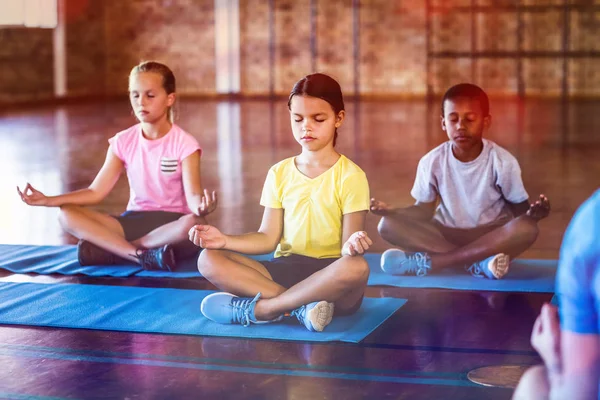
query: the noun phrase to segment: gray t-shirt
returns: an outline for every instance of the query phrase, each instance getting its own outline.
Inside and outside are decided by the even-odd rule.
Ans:
[[[434,202],[439,195],[441,201],[433,218],[445,226],[464,229],[487,225],[500,220],[511,218],[512,214],[506,203],[520,203],[529,199],[524,187],[518,162],[508,151],[491,141],[483,139],[483,150],[475,160],[464,163],[455,158],[452,151],[452,141],[445,142],[428,153],[420,160],[414,185],[410,195],[420,202]]]

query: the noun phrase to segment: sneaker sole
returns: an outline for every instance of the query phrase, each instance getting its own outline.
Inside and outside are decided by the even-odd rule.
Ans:
[[[397,258],[394,261],[398,262],[398,259],[406,259],[406,253],[399,249],[394,248],[386,250],[382,254],[380,263],[380,267],[383,272],[388,274],[393,275],[393,271],[390,271],[389,268],[389,264],[393,262],[389,258]],[[386,270],[387,265],[388,269]]]
[[[321,301],[313,308],[307,313],[306,318],[311,324],[314,330],[320,332],[332,321],[334,310],[334,304],[325,301]]]
[[[212,320],[212,319],[206,316],[204,309],[205,301],[210,298],[216,296],[230,295],[234,296],[232,294],[225,292],[217,292],[206,296],[201,302],[200,307],[200,311],[203,315],[205,317],[208,319]]]
[[[510,264],[510,257],[505,254],[498,254],[489,262],[488,267],[495,279],[500,279],[504,277],[508,272]]]

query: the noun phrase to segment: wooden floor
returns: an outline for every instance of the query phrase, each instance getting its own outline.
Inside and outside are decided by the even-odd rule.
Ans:
[[[2,326],[0,332],[0,398],[69,398],[176,399],[180,398],[257,399],[510,399],[511,390],[477,386],[466,380],[466,373],[477,367],[506,364],[533,364],[539,361],[529,344],[530,329],[542,303],[550,299],[550,294],[491,293],[429,289],[375,288],[369,288],[367,296],[407,298],[409,303],[359,345],[282,342]],[[126,101],[37,108],[0,114],[0,168],[4,173],[1,181],[0,244],[59,244],[75,242],[60,231],[56,209],[30,208],[21,203],[15,188],[28,182],[48,195],[84,187],[90,183],[103,161],[109,137],[135,123]],[[597,102],[571,104],[566,111],[555,101],[528,101],[524,103],[504,100],[492,102],[493,125],[488,137],[511,151],[520,161],[527,190],[532,198],[543,192],[551,199],[552,215],[541,223],[540,237],[524,258],[557,258],[562,235],[575,209],[600,185],[600,115]],[[231,234],[257,230],[262,214],[259,199],[266,172],[273,163],[300,151],[291,134],[285,101],[212,102],[187,100],[180,105],[178,124],[198,138],[203,149],[203,179],[205,187],[219,191],[221,203],[211,222]],[[366,171],[373,196],[400,206],[411,204],[410,191],[419,158],[446,138],[439,127],[439,106],[421,101],[389,102],[373,101],[347,105],[348,117],[340,132],[339,149]],[[211,289],[204,280],[27,276],[1,272],[0,281],[126,285]],[[113,213],[122,212],[129,196],[125,179],[98,209]],[[374,252],[388,248],[376,233],[377,217],[368,216],[368,233],[375,239]]]

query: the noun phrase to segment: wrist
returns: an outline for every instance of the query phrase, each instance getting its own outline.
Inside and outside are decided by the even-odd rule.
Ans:
[[[223,234],[223,242],[224,244],[222,248],[225,249],[227,249],[229,244],[230,238],[228,235]]]
[[[58,207],[62,205],[59,201],[58,198],[58,196],[47,196],[46,199],[46,204],[44,204],[44,206],[49,207]]]

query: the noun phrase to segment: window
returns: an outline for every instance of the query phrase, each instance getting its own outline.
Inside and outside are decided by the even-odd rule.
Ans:
[[[56,28],[57,24],[57,0],[0,0],[0,26],[22,26],[29,27]]]

